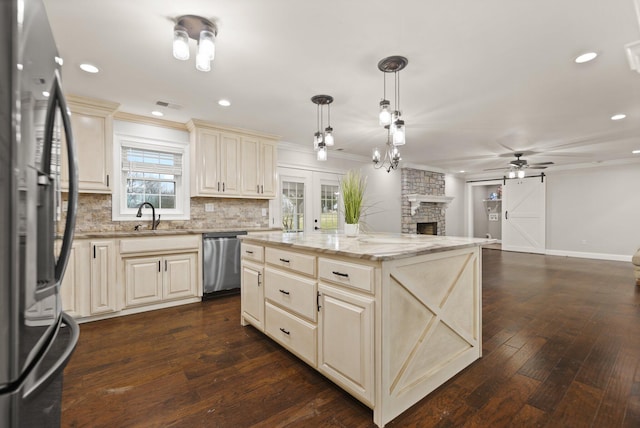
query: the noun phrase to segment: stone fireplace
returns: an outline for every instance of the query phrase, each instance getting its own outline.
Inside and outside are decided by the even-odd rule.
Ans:
[[[409,168],[401,168],[402,200],[402,222],[401,229],[402,233],[426,233],[418,231],[418,223],[434,223],[432,235],[446,235],[445,213],[447,204],[450,199],[445,196],[445,182],[443,173],[432,172]]]

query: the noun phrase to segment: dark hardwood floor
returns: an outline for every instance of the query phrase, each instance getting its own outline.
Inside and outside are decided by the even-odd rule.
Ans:
[[[630,263],[579,259],[483,250],[483,357],[386,426],[398,427],[640,427],[640,287],[636,287]],[[239,295],[201,303],[83,324],[78,347],[65,371],[62,417],[64,427],[373,427],[371,411],[252,327],[241,327]]]

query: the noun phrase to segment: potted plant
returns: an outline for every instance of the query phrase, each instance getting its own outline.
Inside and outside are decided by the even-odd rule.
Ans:
[[[345,232],[346,236],[356,236],[359,231],[359,221],[363,206],[363,200],[366,187],[366,177],[362,176],[359,170],[349,170],[342,178],[340,182],[344,208]]]

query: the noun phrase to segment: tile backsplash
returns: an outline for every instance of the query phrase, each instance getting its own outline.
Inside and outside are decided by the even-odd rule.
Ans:
[[[235,228],[239,229],[258,228],[267,228],[269,224],[269,216],[262,216],[262,210],[266,209],[268,214],[269,201],[260,199],[204,198],[193,197],[191,201],[191,218],[187,221],[162,220],[157,229],[209,229],[213,230]],[[133,230],[136,224],[142,224],[145,228],[150,226],[150,216],[145,214],[142,220],[138,219],[134,221],[112,221],[112,195],[106,194],[79,194],[78,210],[75,233],[105,232]],[[214,212],[205,212],[205,203],[214,203]],[[58,224],[60,228],[64,228],[64,218]],[[66,199],[66,193],[62,198]],[[66,200],[62,203],[66,205]]]

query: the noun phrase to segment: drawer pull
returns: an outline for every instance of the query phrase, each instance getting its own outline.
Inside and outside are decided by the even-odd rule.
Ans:
[[[290,263],[290,260],[282,258],[279,258],[280,261],[286,263]]]
[[[282,294],[289,295],[290,295],[290,292],[280,289],[279,290]]]
[[[343,273],[336,271],[332,271],[333,274],[336,275],[347,278],[349,277],[349,274],[345,273]]]
[[[255,252],[248,250],[244,251],[248,254],[252,254]]]
[[[288,335],[290,335],[290,331],[288,331],[283,328],[279,328],[280,331]]]

